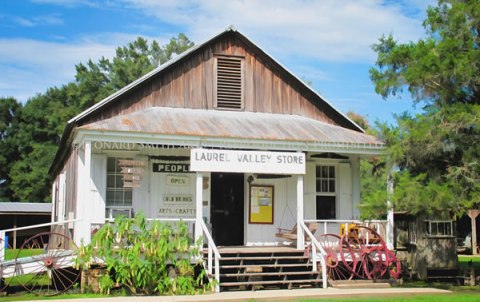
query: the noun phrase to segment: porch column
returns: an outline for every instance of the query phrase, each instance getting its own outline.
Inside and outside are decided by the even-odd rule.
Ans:
[[[202,236],[203,232],[201,224],[201,222],[203,218],[203,176],[202,172],[196,172],[196,195],[195,193],[196,199],[195,198],[196,204],[196,213],[195,220],[196,218],[195,227],[195,232],[194,236],[195,238],[195,242]]]
[[[304,219],[304,176],[302,175],[298,175],[297,178],[297,233],[297,248],[298,250],[302,250],[305,248],[304,243],[305,242],[304,237],[304,231],[301,225],[303,223]]]
[[[394,213],[392,204],[390,199],[393,193],[394,188],[393,187],[393,178],[392,171],[390,171],[387,177],[387,197],[388,195],[387,205],[388,209],[387,210],[387,214],[386,235],[386,240],[387,248],[389,249],[393,249],[394,247]]]
[[[78,167],[77,170],[78,176],[77,185],[78,189],[77,194],[76,217],[79,221],[75,223],[75,234],[74,238],[77,245],[80,245],[82,240],[85,245],[90,243],[91,239],[91,232],[90,227],[92,212],[91,214],[92,206],[91,181],[91,141],[85,141],[83,144],[83,150],[79,146],[77,163]],[[82,160],[82,152],[83,154],[83,163]]]

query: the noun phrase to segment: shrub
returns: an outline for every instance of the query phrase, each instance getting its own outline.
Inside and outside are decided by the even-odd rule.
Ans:
[[[124,286],[131,294],[159,294],[163,295],[170,294],[195,294],[206,290],[207,285],[203,283],[205,272],[201,264],[200,247],[198,242],[194,245],[188,234],[188,228],[185,222],[174,223],[162,223],[158,221],[148,222],[143,214],[137,214],[134,219],[129,219],[123,216],[117,217],[113,223],[107,223],[94,235],[90,244],[79,248],[76,264],[79,268],[88,269],[93,262],[103,262],[106,267],[106,273],[99,278],[101,292],[109,294],[113,287]],[[199,273],[194,274],[194,266],[200,267]]]

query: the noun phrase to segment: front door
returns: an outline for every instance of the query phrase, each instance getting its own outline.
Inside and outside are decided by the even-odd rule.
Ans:
[[[221,246],[244,245],[244,175],[237,173],[211,173],[211,213],[212,235],[216,245]]]

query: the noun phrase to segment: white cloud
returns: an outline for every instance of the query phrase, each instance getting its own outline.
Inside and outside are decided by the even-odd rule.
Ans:
[[[30,39],[0,39],[0,96],[12,96],[23,102],[38,93],[42,93],[49,87],[62,85],[74,80],[75,70],[75,65],[90,59],[95,61],[104,56],[110,58],[114,56],[116,48],[136,39],[136,35],[131,35],[115,33],[106,33],[84,37],[71,44],[54,42],[49,42]],[[161,36],[158,41],[166,41]]]
[[[124,0],[128,6],[142,10],[146,14],[157,18],[162,21],[187,27],[187,35],[195,41],[202,41],[226,26],[232,24],[277,57],[281,58],[296,54],[319,60],[353,62],[373,59],[374,55],[369,47],[384,33],[392,33],[401,41],[415,40],[424,33],[417,15],[409,16],[405,11],[406,4],[397,6],[396,1],[386,3],[373,0],[324,0],[320,1],[310,0],[292,0],[288,1],[266,0],[262,1],[248,0],[228,1],[218,0],[188,1]],[[416,7],[422,6],[419,0],[406,0],[415,3]]]
[[[14,17],[12,18],[14,22],[21,26],[26,27],[31,27],[45,25],[59,25],[63,24],[63,19],[61,19],[58,15],[54,14],[50,15],[35,16],[30,19],[29,19],[21,17]]]

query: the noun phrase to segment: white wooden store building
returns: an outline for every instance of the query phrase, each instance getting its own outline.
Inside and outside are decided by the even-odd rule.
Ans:
[[[201,220],[205,223],[216,245],[228,246],[239,245],[281,245],[285,239],[274,237],[278,227],[288,229],[307,220],[350,220],[359,218],[360,186],[359,164],[362,159],[378,155],[383,147],[382,141],[369,135],[288,70],[235,29],[228,29],[209,40],[190,49],[71,119],[66,126],[56,158],[50,170],[54,180],[53,185],[54,222],[78,219],[70,228],[75,241],[88,243],[95,228],[118,214],[132,215],[142,211],[148,218],[179,218],[195,221],[192,230],[197,237],[202,235]],[[338,233],[338,225],[330,224],[331,232]],[[303,249],[303,240],[298,240],[298,247]]]

